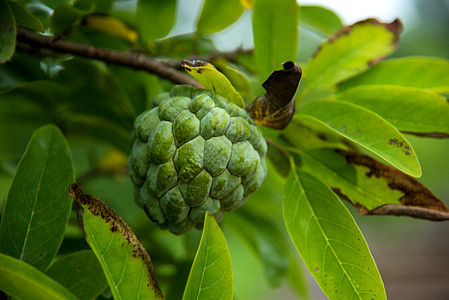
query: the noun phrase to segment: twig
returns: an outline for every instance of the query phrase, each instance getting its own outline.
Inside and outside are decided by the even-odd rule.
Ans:
[[[138,70],[143,70],[157,75],[178,84],[187,84],[199,88],[204,88],[201,84],[187,75],[173,68],[155,60],[136,53],[128,52],[121,52],[75,43],[53,37],[36,34],[21,28],[17,28],[17,40],[23,43],[29,44],[35,47],[46,48],[55,51],[100,60],[105,62],[129,67]]]
[[[385,215],[404,216],[435,221],[442,221],[449,220],[449,213],[426,208],[401,205],[386,204],[386,205],[381,206],[372,210],[367,213],[369,215]]]
[[[236,62],[237,60],[237,56],[241,54],[250,54],[254,51],[251,49],[245,49],[239,48],[234,51],[228,52],[214,52],[207,55],[198,55],[190,56],[185,59],[190,60],[200,60],[208,62],[210,62],[218,58],[224,58],[229,61],[232,62]],[[171,67],[179,67],[180,65],[181,59],[172,59],[168,60],[163,60],[162,62],[167,65]]]

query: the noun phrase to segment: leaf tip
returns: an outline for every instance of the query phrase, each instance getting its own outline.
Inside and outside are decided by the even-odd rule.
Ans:
[[[198,68],[197,71],[200,75],[202,71],[202,69],[198,67],[204,67],[211,64],[201,60],[182,60],[181,63],[181,67],[183,67],[187,72],[191,73],[193,69],[194,68]]]
[[[80,204],[82,204],[82,200],[81,202],[82,197],[84,194],[82,188],[76,183],[72,183],[69,187],[67,193],[73,200]]]

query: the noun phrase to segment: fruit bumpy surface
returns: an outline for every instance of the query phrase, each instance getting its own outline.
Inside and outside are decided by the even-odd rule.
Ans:
[[[219,221],[225,211],[232,211],[243,205],[249,194],[258,189],[266,175],[265,157],[267,150],[266,142],[252,119],[247,112],[218,95],[213,95],[207,91],[178,84],[169,92],[158,95],[152,101],[153,108],[140,114],[135,120],[133,134],[133,144],[129,160],[129,172],[135,188],[135,199],[138,205],[144,209],[149,218],[163,228],[168,228],[173,234],[184,234],[194,226],[202,228],[205,213],[208,209]]]

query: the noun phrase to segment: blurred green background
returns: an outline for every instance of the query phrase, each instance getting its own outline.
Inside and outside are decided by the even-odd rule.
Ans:
[[[449,299],[449,223],[436,223],[405,218],[387,217],[362,217],[348,205],[367,240],[385,283],[389,299],[443,299]],[[172,255],[183,260],[185,244],[189,247],[196,247],[199,237],[199,231],[195,231],[184,238],[178,238],[157,230],[148,221],[141,210],[125,201],[132,198],[132,185],[126,173],[114,176],[102,176],[89,180],[87,172],[93,162],[100,162],[101,168],[101,159],[124,159],[118,154],[110,151],[110,146],[93,141],[87,148],[85,139],[70,137],[69,141],[75,162],[77,175],[85,175],[77,179],[87,183],[83,186],[86,192],[96,195],[120,213],[126,221],[132,220],[133,228],[139,237],[146,236],[157,236],[158,245],[144,244],[150,255],[161,260]],[[385,12],[381,9],[373,10],[371,17],[376,17],[384,21],[392,21],[396,16],[400,17],[404,25],[404,30],[399,47],[393,57],[416,55],[436,56],[449,58],[449,1],[441,0],[422,0],[406,1],[394,0],[387,1],[391,8],[382,6]],[[273,291],[266,282],[263,268],[258,259],[248,247],[242,245],[242,241],[224,226],[232,257],[235,280],[236,299],[297,299],[287,286]],[[449,140],[435,140],[409,136],[421,162],[423,170],[422,182],[449,206]],[[233,50],[238,47],[252,48],[252,37],[250,12],[245,12],[238,23],[211,37],[217,48],[223,51]],[[193,31],[202,0],[179,0],[177,23],[169,35],[174,35]],[[328,1],[330,8],[334,7],[346,23],[367,17],[365,9],[358,18],[357,8],[366,1]],[[301,28],[298,62],[306,61],[314,52],[322,39],[305,28]],[[0,169],[0,205],[5,198],[15,169],[14,163],[1,163]],[[282,199],[283,180],[273,177],[270,185],[264,184],[259,192],[258,199],[269,196],[277,198],[278,204]],[[71,225],[61,251],[73,251],[77,247],[83,248],[87,246],[78,244],[80,232],[76,223]],[[326,299],[312,278],[304,273],[311,287],[310,299]],[[168,264],[155,267],[159,278],[173,271]],[[325,1],[304,1],[299,4],[315,5]],[[21,156],[27,141],[20,141]],[[120,1],[125,8],[131,1]],[[185,265],[183,271],[188,272],[191,265]],[[248,207],[260,205],[249,201]],[[351,14],[345,13],[349,6],[352,10]],[[180,287],[183,283],[175,282],[174,286]],[[73,244],[69,236],[73,235]]]

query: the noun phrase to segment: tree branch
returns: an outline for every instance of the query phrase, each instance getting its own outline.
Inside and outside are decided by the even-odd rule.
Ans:
[[[191,60],[200,60],[208,62],[212,62],[215,59],[219,58],[223,58],[231,62],[236,62],[237,60],[238,55],[245,54],[249,54],[253,53],[253,49],[244,49],[240,48],[230,52],[215,52],[205,55],[196,55],[190,56],[184,59]],[[169,66],[174,67],[179,67],[181,62],[181,59],[172,59],[168,60],[163,60],[163,63]]]
[[[431,209],[419,207],[415,207],[402,205],[387,204],[367,212],[367,215],[385,215],[404,216],[435,221],[442,221],[449,220],[449,213],[447,212],[439,211]]]
[[[67,41],[53,37],[36,34],[21,28],[17,28],[17,40],[35,47],[46,48],[55,51],[100,60],[105,62],[124,66],[139,70],[143,70],[157,75],[178,84],[187,84],[199,88],[204,88],[201,84],[189,76],[173,68],[155,60],[136,53],[128,52],[121,52],[80,44]]]

